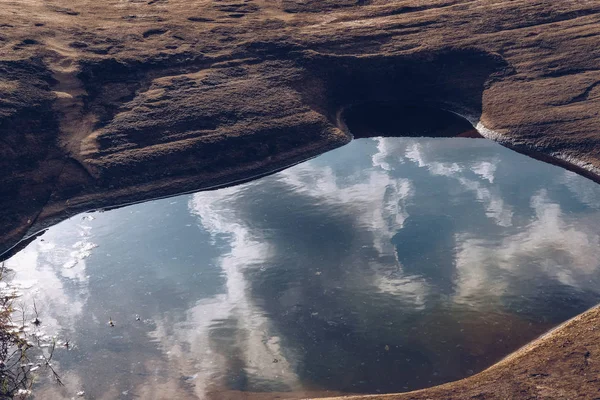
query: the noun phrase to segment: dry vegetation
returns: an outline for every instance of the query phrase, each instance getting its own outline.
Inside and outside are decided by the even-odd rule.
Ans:
[[[16,304],[20,296],[19,291],[10,284],[10,280],[7,276],[10,272],[0,262],[0,281],[3,285],[0,294],[0,399],[25,399],[31,395],[36,370],[49,372],[58,385],[63,385],[60,377],[53,367],[51,362],[57,346],[57,338],[49,338],[41,335],[39,329],[42,323],[40,319],[35,301],[33,301],[31,312],[33,319],[29,322],[28,317],[29,312],[28,308],[24,303]]]

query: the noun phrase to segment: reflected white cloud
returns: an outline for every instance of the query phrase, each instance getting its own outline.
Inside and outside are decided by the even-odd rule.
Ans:
[[[513,212],[510,206],[506,205],[504,201],[497,192],[486,187],[480,182],[462,177],[456,177],[463,187],[475,193],[476,199],[480,202],[485,205],[485,212],[488,217],[496,221],[496,224],[503,227],[508,227],[512,225]]]
[[[387,171],[371,170],[359,173],[346,181],[338,179],[331,168],[318,168],[310,162],[282,172],[282,181],[293,187],[295,192],[310,196],[316,204],[326,204],[335,209],[344,210],[345,215],[353,221],[352,225],[361,231],[369,232],[371,243],[363,243],[362,247],[375,249],[379,255],[368,263],[368,271],[359,272],[364,269],[363,258],[354,253],[348,253],[340,256],[340,264],[347,267],[354,266],[353,271],[362,275],[360,280],[354,279],[363,289],[368,282],[379,291],[400,297],[417,308],[424,307],[424,302],[429,289],[427,284],[421,278],[399,275],[393,271],[402,271],[402,266],[397,257],[396,248],[392,241],[393,236],[402,228],[408,216],[407,207],[414,193],[414,185],[409,179],[392,177]],[[377,260],[395,258],[395,265]],[[384,147],[393,158],[393,146]],[[346,285],[353,284],[346,281]]]
[[[87,349],[89,358],[115,357],[84,368],[84,372],[69,371],[70,394],[117,359],[130,375],[123,377],[104,372],[101,378],[116,382],[97,398],[123,397],[122,388],[140,398],[210,398],[238,388],[258,391],[262,388],[305,389],[307,372],[302,363],[307,340],[285,331],[284,323],[312,324],[308,330],[330,327],[334,343],[364,327],[358,342],[369,347],[371,339],[380,340],[372,315],[387,315],[396,322],[408,317],[416,326],[429,320],[457,321],[461,309],[494,308],[507,297],[518,297],[531,288],[515,287],[515,280],[535,279],[595,291],[593,277],[600,265],[599,212],[568,213],[556,202],[552,191],[522,183],[526,197],[501,191],[502,182],[507,173],[501,157],[482,156],[468,149],[454,158],[451,152],[473,142],[447,146],[443,141],[379,138],[358,150],[369,152],[360,164],[346,158],[340,163],[307,162],[250,184],[192,195],[177,216],[177,201],[171,201],[162,218],[151,219],[167,206],[149,203],[134,206],[148,232],[132,229],[120,237],[133,242],[122,247],[114,239],[105,251],[116,255],[110,259],[98,259],[95,242],[105,246],[86,219],[69,224],[70,237],[62,237],[60,230],[45,235],[7,262],[8,267],[19,271],[21,289],[29,289],[51,311],[43,322],[57,329],[71,329],[84,320],[106,328],[104,304],[122,312],[115,328],[103,345],[117,349],[96,348],[97,337],[106,338],[106,331],[92,333],[95,348]],[[597,210],[595,191],[565,173],[563,183],[582,203]],[[414,344],[443,359],[440,343],[429,349],[429,338],[440,339],[429,331],[429,336],[409,339]],[[162,246],[163,236],[155,234],[171,223],[176,247]],[[88,265],[97,267],[94,284],[90,297]],[[148,312],[140,323],[132,321],[138,306]],[[447,336],[474,338],[478,332],[464,334],[458,329]],[[67,392],[46,388],[49,398],[58,398]],[[355,360],[341,349],[334,349],[346,362]],[[398,327],[402,341],[414,334]],[[472,326],[485,325],[486,319],[473,322]],[[206,273],[201,279],[191,281],[195,274]],[[452,343],[454,354],[464,351]],[[273,279],[275,268],[285,270]],[[97,273],[110,265],[111,273]],[[122,260],[118,251],[130,252]],[[122,278],[124,283],[115,287],[114,281]],[[140,247],[150,254],[142,258]],[[127,231],[128,221],[118,226]]]
[[[229,249],[216,262],[222,269],[227,292],[214,298],[201,301],[186,313],[186,320],[168,334],[159,321],[154,335],[165,352],[176,354],[181,343],[188,343],[194,357],[173,357],[189,375],[195,376],[192,383],[196,397],[203,398],[212,391],[217,390],[219,385],[225,386],[225,376],[219,376],[231,360],[218,352],[224,350],[211,346],[210,332],[216,322],[230,319],[235,321],[238,333],[229,345],[236,348],[245,366],[243,370],[257,380],[269,380],[297,390],[301,386],[291,359],[289,361],[290,348],[284,354],[275,328],[251,300],[245,274],[248,270],[266,265],[274,252],[273,244],[254,228],[252,220],[245,219],[240,213],[240,204],[244,203],[244,191],[252,189],[246,185],[193,195],[189,205],[190,211],[197,216],[203,228],[212,235],[215,242],[220,238],[226,240]],[[428,289],[421,279],[413,277],[396,277],[389,274],[390,266],[376,260],[386,256],[395,258],[396,253],[390,239],[402,226],[407,217],[406,206],[412,194],[412,185],[409,179],[393,179],[383,171],[371,171],[360,179],[352,179],[352,184],[345,183],[336,177],[331,168],[319,168],[309,162],[279,173],[277,181],[289,188],[297,196],[308,196],[316,204],[329,205],[333,210],[337,207],[351,219],[356,227],[374,233],[371,246],[379,255],[370,264],[370,282],[381,291],[402,296],[415,305],[422,306]],[[357,258],[355,254],[348,254],[339,263],[349,269]],[[357,271],[363,269],[364,265],[357,265]],[[285,302],[285,296],[279,300]]]
[[[27,310],[28,315],[33,315],[32,306],[34,299],[47,333],[55,334],[60,331],[69,331],[81,313],[84,305],[89,294],[86,288],[87,277],[85,260],[96,246],[92,240],[89,226],[70,224],[70,235],[63,235],[55,231],[45,235],[5,262],[5,266],[17,273],[16,279],[12,284],[21,285],[25,282],[26,286],[21,301]],[[75,295],[64,287],[68,280],[76,282],[80,288],[79,292]],[[76,230],[74,236],[72,230]]]
[[[582,178],[573,172],[569,171],[563,171],[561,181],[577,199],[590,208],[600,209],[600,185],[595,185],[587,180]]]
[[[400,141],[392,138],[378,138],[378,152],[372,157],[374,166],[382,167],[386,171],[394,170],[394,160],[403,159],[398,154],[404,154],[404,158],[414,163],[421,168],[425,168],[434,176],[442,176],[456,179],[466,189],[474,193],[478,201],[485,205],[487,215],[500,226],[507,227],[512,225],[513,212],[501,197],[501,193],[491,187],[494,182],[494,177],[499,161],[496,157],[491,161],[475,161],[469,169],[455,162],[442,162],[436,160],[445,156],[446,148],[438,147],[439,141],[421,141],[414,139],[408,139]],[[481,177],[481,181],[474,180],[466,174],[470,171]]]
[[[193,377],[189,381],[197,398],[207,398],[211,392],[222,390],[228,386],[223,371],[232,370],[227,365],[233,361],[224,353],[228,350],[214,344],[215,338],[210,336],[216,325],[230,323],[235,325],[235,336],[225,339],[229,341],[229,352],[235,350],[243,363],[243,369],[237,372],[250,375],[253,380],[271,380],[292,389],[299,388],[298,379],[279,345],[279,340],[269,320],[260,314],[251,300],[244,274],[249,265],[257,264],[270,256],[269,244],[258,240],[236,213],[236,209],[231,206],[231,201],[246,187],[241,186],[196,194],[190,200],[189,209],[207,231],[215,237],[226,237],[230,249],[216,261],[224,273],[226,293],[200,301],[186,312],[185,321],[176,325],[173,329],[168,329],[168,321],[156,321],[157,327],[152,335],[159,341],[163,351],[171,356],[169,362],[176,365],[175,370],[184,375]],[[182,343],[190,347],[186,352],[181,349]]]
[[[15,318],[19,318],[24,309],[28,335],[27,340],[37,343],[36,337],[41,339],[41,351],[47,352],[53,337],[58,342],[52,362],[53,367],[65,382],[65,386],[51,385],[36,385],[34,390],[36,398],[51,399],[69,398],[81,390],[81,379],[76,372],[62,370],[58,353],[69,351],[62,346],[65,340],[72,340],[76,335],[76,327],[89,297],[85,260],[96,246],[93,242],[89,226],[74,224],[68,220],[61,228],[52,230],[5,262],[5,267],[15,272],[15,277],[9,285],[18,289],[20,296],[15,305],[18,312]],[[49,375],[43,367],[36,371],[36,381],[44,382]],[[43,323],[38,327],[34,327],[31,321],[38,317]],[[30,356],[38,356],[40,349],[36,348]],[[69,286],[73,284],[79,289],[75,292]],[[71,342],[71,346],[76,346],[76,340]]]
[[[187,324],[191,329],[177,329],[177,342],[182,340],[191,344],[194,349],[210,349],[209,327],[217,320],[232,318],[239,324],[237,329],[246,332],[233,343],[242,352],[247,371],[257,378],[275,381],[292,388],[300,387],[299,378],[295,375],[293,362],[288,360],[281,350],[277,333],[268,319],[264,318],[249,297],[248,285],[243,274],[250,268],[258,268],[267,264],[274,251],[273,244],[253,228],[253,222],[243,218],[239,212],[245,190],[249,190],[248,185],[195,194],[190,202],[190,211],[199,217],[201,225],[216,238],[226,238],[230,250],[217,261],[223,271],[226,281],[227,292],[217,299],[201,303],[188,312]],[[371,171],[360,179],[351,179],[352,184],[346,184],[334,174],[332,168],[320,168],[308,162],[279,173],[277,180],[289,188],[297,196],[305,196],[313,199],[312,203],[339,209],[354,221],[352,225],[373,233],[371,247],[382,257],[396,255],[391,239],[407,218],[406,205],[411,196],[412,187],[409,179],[395,179],[380,171]],[[403,296],[409,301],[423,304],[426,288],[421,280],[408,277],[391,277],[388,272],[390,267],[375,260],[370,263],[371,271],[370,280],[379,290]],[[195,378],[196,395],[206,394],[215,383],[215,374],[224,369],[222,364],[227,362],[226,358],[210,356],[210,365],[202,365],[201,375]],[[349,269],[357,258],[354,254],[348,254],[339,263]],[[357,265],[359,271],[363,265]]]
[[[356,220],[354,225],[371,232],[376,232],[373,236],[373,246],[383,255],[395,254],[390,241],[392,237],[403,225],[408,216],[406,209],[414,190],[412,182],[408,179],[390,177],[388,173],[376,170],[371,170],[348,180],[351,184],[341,181],[329,167],[321,168],[308,163],[281,172],[281,181],[293,188],[294,192],[312,197],[317,204],[325,204],[339,208]]]
[[[497,243],[486,240],[474,238],[472,234],[462,234],[458,242],[462,244],[457,254],[457,269],[459,276],[455,297],[457,301],[465,301],[479,293],[486,292],[494,296],[502,296],[509,284],[508,278],[512,275],[494,273],[499,269],[512,272],[517,277],[522,269],[535,269],[537,273],[566,285],[586,289],[591,283],[588,278],[591,274],[597,273],[600,266],[600,235],[593,229],[586,228],[587,223],[577,217],[567,217],[562,213],[560,205],[551,201],[546,191],[542,190],[531,197],[531,206],[535,213],[535,217],[525,228],[505,237]],[[600,221],[599,215],[595,215],[596,222]]]
[[[399,149],[405,150],[406,144],[401,141],[395,140],[395,141],[380,137],[372,139],[377,142],[377,152],[372,157],[372,163],[374,167],[378,167],[386,171],[389,171],[393,169],[392,165],[388,162],[388,158],[392,157],[395,163],[401,164],[404,163],[403,155],[404,151],[400,152]]]
[[[494,183],[494,175],[497,168],[498,159],[493,162],[485,161],[476,162],[471,166],[471,170],[478,175],[485,179],[490,183]]]

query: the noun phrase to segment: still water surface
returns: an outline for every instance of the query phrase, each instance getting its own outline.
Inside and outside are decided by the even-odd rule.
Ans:
[[[89,399],[241,398],[241,391],[273,398],[344,393],[406,391],[449,381],[475,374],[555,325],[600,302],[600,186],[574,174],[515,153],[487,140],[377,138],[360,140],[279,173],[240,186],[149,202],[110,211],[84,214],[58,224],[6,263],[14,272],[14,282],[22,287],[25,303],[35,298],[44,332],[71,342],[70,349],[58,348],[53,361],[66,386],[61,388],[41,378],[33,389],[39,399],[70,398],[80,391]]]

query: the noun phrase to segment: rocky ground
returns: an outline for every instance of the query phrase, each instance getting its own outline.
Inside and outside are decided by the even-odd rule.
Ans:
[[[347,120],[385,120],[391,105],[417,105],[450,110],[467,118],[484,136],[547,161],[558,163],[600,181],[600,2],[591,0],[232,0],[17,0],[1,2],[0,20],[0,254],[22,239],[74,213],[224,184],[273,171],[350,141]],[[560,379],[548,372],[501,375],[506,362],[466,382],[489,382],[494,373],[507,381],[473,396],[528,398],[520,390],[534,398],[574,398],[573,393],[589,398],[590,377],[565,369]],[[468,387],[460,384],[407,398],[446,397],[465,398]],[[594,350],[589,357],[579,357],[583,370],[594,367]],[[561,381],[571,382],[581,392],[560,392]],[[381,132],[362,126],[356,131],[362,136]]]

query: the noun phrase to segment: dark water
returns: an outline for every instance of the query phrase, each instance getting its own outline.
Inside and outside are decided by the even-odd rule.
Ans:
[[[277,174],[241,186],[150,202],[111,211],[85,214],[59,224],[7,262],[24,293],[24,304],[35,298],[44,332],[70,342],[70,349],[57,348],[53,361],[66,386],[62,389],[41,377],[33,389],[39,399],[70,398],[84,390],[83,399],[239,398],[241,391],[284,397],[344,393],[405,391],[455,380],[480,371],[548,329],[600,302],[600,186],[572,173],[519,155],[488,141],[475,139],[385,139],[363,139]]]

